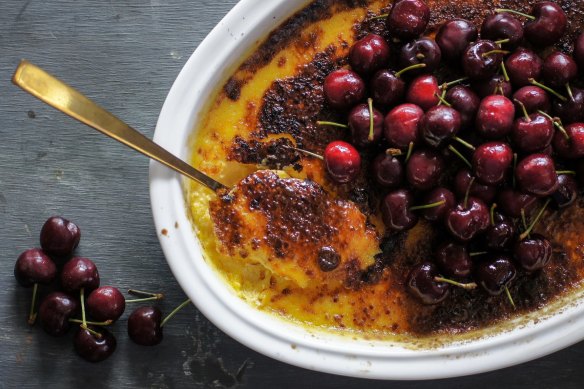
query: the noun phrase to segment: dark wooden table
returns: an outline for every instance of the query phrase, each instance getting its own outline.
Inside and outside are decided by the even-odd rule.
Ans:
[[[542,359],[496,372],[458,379],[411,383],[382,383],[335,376],[300,369],[267,358],[239,344],[221,332],[192,306],[179,313],[165,329],[165,339],[161,345],[151,348],[138,347],[127,339],[124,318],[113,328],[118,340],[118,350],[108,361],[93,365],[82,360],[73,352],[71,335],[60,338],[49,337],[37,326],[31,328],[25,323],[32,290],[18,287],[12,275],[14,262],[19,253],[38,244],[38,233],[44,220],[52,214],[64,215],[80,225],[83,235],[79,253],[96,261],[104,284],[116,285],[123,290],[131,287],[164,292],[167,297],[159,306],[167,312],[186,298],[168,269],[156,237],[149,204],[147,160],[42,104],[10,84],[10,77],[19,60],[24,57],[58,75],[148,135],[152,135],[159,111],[175,77],[195,47],[237,1],[233,0],[127,0],[105,1],[55,0],[51,1],[0,0],[0,388],[56,387],[60,388],[101,387],[130,388],[219,387],[284,388],[408,387],[543,388],[581,388],[584,382],[584,343]]]

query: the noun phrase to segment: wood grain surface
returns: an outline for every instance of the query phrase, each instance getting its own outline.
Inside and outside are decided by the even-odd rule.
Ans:
[[[137,346],[127,339],[125,324],[126,313],[113,329],[118,341],[117,352],[104,363],[90,364],[80,359],[73,351],[71,335],[60,338],[49,337],[38,326],[30,327],[25,323],[32,290],[18,287],[13,276],[14,261],[22,250],[39,245],[38,236],[43,220],[58,213],[80,224],[82,237],[79,253],[93,259],[99,268],[103,285],[114,285],[123,290],[131,287],[162,292],[168,297],[159,305],[166,313],[186,298],[169,270],[158,243],[151,216],[148,189],[148,160],[49,108],[19,90],[10,83],[11,74],[21,58],[26,58],[64,79],[151,137],[161,107],[172,82],[191,53],[205,36],[237,1],[233,0],[76,0],[0,0],[0,388],[171,388],[194,387],[226,388],[237,387],[260,388],[440,388],[464,387],[485,388],[581,388],[584,382],[584,342],[533,362],[495,372],[469,377],[427,382],[379,382],[340,377],[304,370],[269,359],[239,344],[221,332],[191,305],[180,313],[165,327],[165,339],[160,346],[149,348]]]

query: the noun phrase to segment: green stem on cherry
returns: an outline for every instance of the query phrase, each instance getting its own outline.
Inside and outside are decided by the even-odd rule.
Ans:
[[[371,143],[374,139],[374,118],[373,105],[373,101],[372,97],[367,99],[369,114],[370,116],[369,120],[370,122],[368,139]]]
[[[506,67],[504,63],[505,62],[501,62],[501,67],[504,79],[507,82],[511,81],[510,80]]]
[[[493,49],[495,50],[491,50],[482,54],[482,58],[487,57],[493,54],[503,54],[505,55],[510,53],[511,52],[507,50],[497,49]]]
[[[514,309],[516,309],[516,307],[513,299],[507,286],[505,286],[505,292],[508,299]]]
[[[468,160],[468,159],[461,154],[458,150],[451,145],[450,146],[449,144],[448,149],[460,158],[468,167],[472,169],[472,165]]]
[[[410,142],[408,148],[405,159],[404,163],[407,163],[409,160],[413,151],[414,146],[414,142]]]
[[[317,121],[316,124],[320,126],[329,126],[347,129],[349,128],[349,126],[344,124],[328,121]]]
[[[97,338],[100,339],[102,338],[102,334],[86,326],[84,328],[82,323],[81,327],[85,330],[86,330],[92,334]]]
[[[535,218],[531,223],[529,227],[520,235],[519,240],[523,240],[527,237],[529,237],[529,235],[543,214],[545,210],[549,204],[551,200],[552,199],[547,199],[545,203],[540,210]]]
[[[475,177],[472,177],[470,181],[466,190],[463,202],[463,208],[466,209],[468,204],[468,200],[470,195],[470,191],[473,184],[475,180]]]
[[[577,174],[576,171],[572,170],[560,170],[556,171],[556,174],[561,175],[559,174],[570,175],[575,175]]]
[[[302,149],[294,147],[292,147],[293,149],[297,151],[305,154],[318,159],[323,160],[324,160],[324,157],[320,155],[307,150]]]
[[[160,325],[160,327],[163,327],[168,321],[171,318],[183,308],[187,305],[191,303],[191,299],[187,299],[166,316],[162,321]]]
[[[439,101],[437,105],[441,105],[443,104],[448,107],[449,107],[453,106],[445,99],[446,89],[442,89],[442,94],[439,94],[435,92],[435,96],[439,99]]]
[[[496,14],[497,13],[510,13],[525,17],[526,18],[527,18],[530,20],[534,20],[536,19],[535,16],[530,15],[522,12],[511,9],[499,8],[495,9]]]
[[[33,287],[33,292],[31,305],[29,313],[28,322],[28,324],[32,326],[35,323],[37,315],[35,312],[36,299],[37,295],[38,287],[38,283],[35,283]]]
[[[467,148],[474,151],[476,149],[473,145],[461,138],[457,136],[454,136],[453,139],[461,144]]]
[[[80,300],[82,312],[82,320],[81,327],[85,329],[87,329],[86,317],[84,293],[84,289],[83,286],[80,290]]]
[[[521,108],[526,121],[529,122],[531,122],[531,118],[530,118],[526,108],[524,104],[519,100],[518,99],[514,99],[514,100]]]
[[[425,55],[421,53],[417,53],[419,54],[416,54],[416,58],[420,60],[421,60],[425,59]]]
[[[426,67],[426,64],[424,63],[420,63],[418,64],[414,64],[407,67],[395,73],[395,76],[399,78],[404,73],[411,70],[418,69]]]
[[[86,325],[103,326],[108,326],[112,324],[114,322],[111,320],[107,320],[102,322],[86,321],[85,323]],[[83,324],[83,321],[79,319],[70,318],[68,322]]]
[[[125,300],[126,304],[127,303],[145,302],[148,301],[161,300],[163,297],[163,295],[158,295],[160,296],[154,296],[142,298]]]
[[[564,102],[567,101],[567,98],[551,88],[537,81],[533,78],[529,78],[527,81],[533,85],[537,86],[552,94]]]
[[[164,298],[164,294],[160,293],[155,293],[133,289],[128,289],[128,293],[135,296],[144,297],[158,297],[158,299],[162,299]]]
[[[495,203],[493,203],[490,209],[490,218],[491,226],[494,226],[495,224],[494,215],[496,207],[497,209],[497,204]]]
[[[521,218],[523,226],[523,229],[526,230],[528,229],[528,226],[526,218],[525,210],[523,207],[521,210]]]
[[[486,251],[482,251],[480,252],[473,252],[469,253],[470,258],[471,257],[485,255],[489,253]]]
[[[566,83],[565,85],[568,95],[572,101],[573,99],[574,101],[573,93],[569,83]]]
[[[510,39],[508,38],[504,39],[503,39],[495,41],[496,44],[500,46],[505,43],[511,42],[510,41]]]
[[[448,82],[444,83],[441,85],[441,89],[447,89],[452,86],[456,85],[468,80],[470,78],[466,77],[464,77]]]
[[[429,209],[437,207],[441,205],[445,204],[446,200],[441,200],[443,201],[440,201],[428,204],[415,206],[409,208],[410,211],[414,211],[418,210]]]
[[[434,281],[439,282],[443,282],[462,288],[466,290],[471,290],[476,289],[478,285],[477,284],[473,282],[469,283],[461,283],[447,278],[441,277],[434,277]]]
[[[388,14],[382,14],[380,15],[376,15],[378,16],[371,17],[371,20],[380,19],[386,18],[390,15]]]

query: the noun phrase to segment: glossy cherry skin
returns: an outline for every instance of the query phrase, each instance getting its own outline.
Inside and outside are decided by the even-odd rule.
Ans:
[[[100,362],[110,357],[116,349],[117,344],[116,337],[104,328],[97,328],[93,327],[92,330],[96,331],[101,334],[101,337],[97,337],[86,329],[80,327],[74,338],[74,346],[76,353],[84,359],[90,362]]]
[[[424,32],[429,21],[430,15],[430,9],[424,1],[420,0],[401,0],[394,3],[388,16],[386,22],[387,28],[391,36],[404,40],[408,40],[416,38]]]
[[[476,27],[472,22],[462,19],[455,19],[446,22],[440,27],[436,35],[436,42],[440,48],[443,57],[450,62],[459,62],[462,54],[469,44],[477,39],[478,35],[478,31]]]
[[[399,159],[394,156],[383,153],[377,156],[372,164],[373,177],[378,184],[384,187],[391,188],[396,188],[402,184],[404,177],[404,171],[402,163]]]
[[[462,68],[467,76],[472,79],[486,79],[491,77],[500,69],[500,65],[503,59],[503,54],[496,52],[490,53],[495,50],[500,50],[500,48],[495,42],[487,40],[478,40],[467,47],[462,56]]]
[[[537,3],[533,8],[532,14],[537,19],[528,21],[524,27],[524,34],[527,40],[532,44],[536,46],[542,47],[551,45],[557,42],[565,33],[567,26],[567,18],[561,7],[555,3],[546,1]]]
[[[503,75],[496,74],[484,80],[476,80],[472,82],[472,86],[473,90],[477,93],[480,98],[484,98],[488,96],[495,95],[502,95],[508,98],[510,98],[513,93],[513,88],[510,81],[505,80]]]
[[[85,304],[87,310],[91,317],[98,321],[104,321],[109,320],[116,321],[123,313],[125,309],[125,299],[121,292],[117,288],[110,286],[103,286],[92,291],[86,299]]]
[[[552,158],[543,154],[532,154],[519,161],[515,170],[516,178],[520,188],[526,192],[541,197],[550,195],[557,190],[559,184],[554,162]]]
[[[424,197],[424,204],[432,204],[440,202],[444,202],[444,204],[430,208],[422,210],[423,217],[427,220],[432,221],[438,221],[444,219],[447,213],[454,208],[456,204],[456,200],[454,194],[449,190],[445,188],[435,188]]]
[[[478,180],[482,183],[488,185],[498,185],[504,180],[506,171],[511,165],[513,161],[513,152],[511,148],[508,144],[501,142],[490,142],[482,144],[476,148],[473,154],[472,162],[474,173]]]
[[[373,131],[370,135],[370,120],[371,116],[368,104],[359,104],[352,109],[348,118],[348,123],[352,137],[352,144],[360,148],[366,148],[379,142],[383,134],[383,126],[384,118],[383,114],[373,107]],[[373,138],[369,138],[371,134]]]
[[[498,95],[493,95],[485,97],[480,103],[476,119],[476,131],[481,135],[489,139],[496,139],[501,138],[509,134],[512,130],[515,117],[515,107],[512,101],[504,96]]]
[[[396,73],[391,70],[380,70],[374,75],[370,81],[370,89],[375,105],[382,107],[392,107],[401,102],[402,102],[405,96],[405,83],[402,78],[397,76]]]
[[[351,182],[358,176],[361,165],[361,158],[357,150],[349,143],[341,141],[332,141],[326,148],[324,154],[324,159],[327,170],[331,178],[336,182],[341,184]]]
[[[454,108],[443,105],[431,107],[424,115],[420,123],[420,130],[422,139],[424,140],[426,144],[434,148],[440,148],[446,145],[459,131],[461,127],[461,118],[459,113]]]
[[[519,48],[508,56],[505,62],[508,75],[513,85],[520,87],[529,85],[532,83],[528,80],[532,78],[536,80],[540,78],[543,66],[543,62],[539,56],[534,52],[528,49],[523,48]]]
[[[531,153],[545,148],[551,144],[555,131],[552,121],[547,117],[539,113],[532,113],[529,118],[521,117],[515,120],[511,134],[511,138],[515,147],[520,151],[526,153]]]
[[[529,272],[540,270],[548,264],[553,254],[553,250],[550,241],[541,235],[537,234],[531,234],[531,236],[526,238],[523,240],[516,243],[514,250],[514,257],[518,264],[525,270]]]
[[[477,283],[487,292],[492,295],[500,295],[504,290],[516,277],[517,271],[510,258],[503,254],[498,254],[487,260],[479,263],[476,267],[474,273],[474,277]]]
[[[413,206],[414,198],[410,191],[403,189],[399,189],[386,195],[381,204],[381,209],[382,217],[386,227],[391,230],[398,231],[408,230],[414,227],[418,222],[418,218],[416,214],[409,209]]]
[[[410,272],[407,278],[407,289],[411,294],[417,298],[423,303],[428,305],[437,304],[443,301],[449,295],[450,284],[435,281],[435,277],[439,276],[437,266],[429,262],[424,262],[414,267]]]
[[[454,242],[447,242],[439,246],[436,250],[435,259],[436,263],[440,269],[447,277],[460,278],[466,278],[471,274],[472,266],[472,261],[467,248],[466,245],[462,245]]]
[[[513,95],[513,101],[519,101],[524,105],[528,113],[533,113],[541,110],[545,112],[549,112],[551,108],[551,101],[548,95],[542,88],[535,86],[526,86],[517,90]],[[521,113],[522,109],[518,103],[515,104],[516,109],[516,113]]]
[[[66,263],[63,268],[61,274],[61,283],[64,290],[68,292],[73,292],[84,288],[87,293],[99,287],[100,279],[97,268],[91,260],[81,257],[75,257]]]
[[[419,106],[422,110],[426,111],[435,106],[439,103],[438,93],[441,93],[436,76],[430,75],[423,75],[414,79],[409,85],[406,92],[406,102]]]
[[[44,330],[49,334],[55,336],[62,336],[69,330],[70,326],[69,318],[71,318],[77,313],[79,305],[76,299],[62,292],[52,292],[43,299],[39,307],[38,316],[39,321]]]
[[[439,154],[431,150],[416,150],[411,155],[406,165],[406,179],[411,186],[415,189],[422,190],[428,190],[437,186],[439,182],[445,167],[443,157]]]
[[[15,264],[14,271],[14,276],[19,284],[24,287],[30,287],[37,283],[44,284],[48,284],[53,281],[57,273],[57,269],[55,264],[48,255],[46,255],[42,249],[29,249],[20,254]]]
[[[484,18],[481,28],[481,38],[496,41],[508,39],[510,41],[503,43],[502,47],[515,47],[521,43],[524,35],[523,24],[515,17],[508,13],[494,13]]]
[[[564,208],[569,206],[575,202],[577,198],[578,194],[578,185],[576,179],[572,175],[566,174],[558,174],[558,180],[559,184],[558,188],[551,196],[554,202],[558,208]]]
[[[414,104],[402,104],[391,110],[386,116],[384,122],[384,136],[391,146],[401,149],[408,149],[410,142],[417,143],[419,139],[419,133],[418,129],[419,123],[424,115],[424,111],[418,106]]]
[[[578,67],[573,58],[557,50],[546,57],[543,63],[543,69],[542,73],[544,80],[547,85],[556,88],[564,87],[568,83],[574,80],[578,74]]]
[[[584,33],[581,33],[577,38],[574,44],[574,48],[573,57],[577,64],[580,70],[584,70]]]
[[[458,85],[447,91],[445,98],[459,114],[461,123],[461,129],[470,129],[474,124],[479,105],[480,105],[480,99],[472,89],[466,86]]]
[[[571,87],[572,93],[572,98],[569,97],[565,102],[559,99],[553,99],[553,111],[561,120],[564,125],[584,121],[584,90],[575,87]]]
[[[47,254],[61,257],[71,255],[79,243],[81,235],[79,227],[68,220],[58,216],[52,216],[44,224],[41,230],[40,237],[41,246]]]
[[[340,69],[332,72],[325,78],[323,88],[324,95],[325,99],[332,108],[340,110],[344,110],[349,108],[360,102],[365,97],[366,87],[365,83],[361,77],[356,73],[347,69]]]
[[[363,76],[367,76],[387,66],[390,58],[390,48],[386,41],[380,36],[376,34],[368,34],[363,38],[354,43],[349,54],[349,63],[354,71]]]
[[[480,199],[486,204],[490,204],[497,194],[497,187],[481,184],[478,180],[472,180],[472,175],[469,169],[463,168],[458,171],[454,179],[454,190],[459,199],[463,199],[470,185],[469,195]],[[473,184],[471,185],[471,179]]]
[[[163,327],[161,327],[162,317],[162,313],[158,308],[150,306],[136,308],[129,316],[127,325],[129,338],[135,343],[146,346],[153,346],[159,344],[163,338]]]
[[[504,214],[513,218],[521,218],[521,210],[524,209],[525,213],[528,214],[534,209],[537,204],[537,197],[527,193],[525,193],[508,188],[505,188],[499,194],[497,200],[498,207]]]
[[[482,200],[473,197],[469,197],[466,206],[462,201],[452,210],[446,215],[446,226],[453,237],[463,242],[467,242],[471,240],[477,235],[486,231],[490,223],[489,209]]]
[[[487,230],[484,237],[485,245],[490,251],[500,251],[510,249],[516,238],[517,230],[514,221],[509,217],[498,212],[495,212],[493,218],[494,224],[491,224]]]
[[[418,75],[424,73],[431,73],[439,66],[441,59],[441,52],[440,48],[434,40],[426,37],[423,37],[407,43],[401,48],[399,59],[400,66],[403,68],[418,64],[426,64],[424,68],[410,70],[411,74]]]
[[[553,140],[553,148],[556,153],[563,158],[571,159],[575,159],[584,157],[584,123],[574,123],[564,127],[569,139],[560,131],[556,131]]]

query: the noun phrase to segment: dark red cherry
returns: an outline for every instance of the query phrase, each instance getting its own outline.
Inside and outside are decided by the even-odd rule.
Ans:
[[[159,344],[163,338],[163,327],[161,327],[162,317],[162,313],[158,308],[150,306],[146,306],[135,309],[128,318],[128,334],[131,340],[135,343],[146,346],[153,346]]]
[[[78,355],[90,362],[100,362],[111,356],[116,349],[117,344],[116,339],[113,334],[103,328],[91,327],[92,330],[97,332],[102,336],[98,337],[86,329],[80,327],[74,338],[74,348]]]
[[[450,62],[458,63],[464,51],[470,43],[476,40],[478,36],[478,32],[476,27],[472,22],[462,19],[456,19],[445,22],[439,29],[436,35],[436,42],[440,48],[443,57]]]
[[[373,115],[373,127],[371,132],[370,112],[368,104],[359,104],[352,109],[348,118],[348,123],[352,137],[352,143],[357,147],[362,148],[366,148],[379,142],[383,134],[383,126],[384,118],[383,114],[374,108],[372,109]]]
[[[108,320],[115,321],[122,315],[125,309],[125,299],[121,292],[117,288],[110,286],[103,286],[92,291],[87,298],[85,302],[86,308],[89,314],[97,321],[104,321]]]
[[[486,231],[484,239],[486,247],[490,250],[495,251],[500,251],[510,249],[516,238],[517,230],[514,221],[509,217],[498,212],[495,212],[493,216],[493,222]]]
[[[364,82],[358,74],[348,69],[340,69],[332,72],[325,78],[323,88],[325,99],[332,108],[340,110],[344,110],[349,108],[362,101],[365,96],[366,87]]]
[[[572,97],[567,96],[567,100],[563,101],[557,98],[553,100],[553,111],[561,120],[565,125],[577,122],[584,122],[584,90],[575,87],[571,87]]]
[[[361,158],[357,150],[349,143],[341,141],[332,141],[326,148],[324,154],[324,159],[327,170],[333,180],[338,183],[347,183],[353,181],[359,174],[361,163]]]
[[[472,79],[486,79],[492,77],[500,68],[503,58],[500,47],[494,42],[489,40],[478,40],[467,47],[463,53],[462,58],[462,66],[465,74]]]
[[[574,203],[577,198],[578,192],[578,185],[576,179],[572,175],[566,174],[559,174],[558,179],[559,185],[557,190],[551,196],[555,203],[558,208],[564,208],[569,206]]]
[[[478,264],[474,272],[474,277],[477,283],[487,292],[492,295],[499,295],[504,291],[516,276],[517,272],[515,267],[508,256],[503,254],[498,254],[489,259]]]
[[[443,202],[443,204],[441,205],[425,209],[423,209],[422,213],[425,219],[432,221],[436,221],[444,219],[447,213],[456,206],[456,200],[454,194],[449,190],[445,188],[435,188],[424,197],[424,204],[433,204]]]
[[[482,200],[473,197],[469,197],[466,204],[463,202],[460,203],[446,215],[446,226],[453,237],[461,241],[466,242],[470,241],[477,235],[487,230],[490,223],[489,209]]]
[[[408,230],[414,227],[418,223],[418,218],[416,214],[409,209],[413,206],[414,199],[412,193],[404,189],[399,189],[386,195],[381,205],[381,210],[383,221],[388,229],[398,231]]]
[[[466,86],[458,85],[448,90],[446,94],[445,98],[458,113],[459,113],[461,122],[461,129],[468,129],[474,126],[476,116],[480,103],[480,99],[472,89]]]
[[[555,88],[562,88],[568,83],[574,80],[578,74],[578,68],[576,63],[573,58],[557,50],[546,57],[543,63],[543,71],[542,73],[545,83]]]
[[[447,277],[460,278],[465,278],[470,275],[472,268],[472,262],[467,247],[464,245],[452,242],[447,242],[439,246],[436,250],[435,259],[436,263],[440,269]]]
[[[61,274],[61,283],[64,290],[68,292],[78,291],[83,287],[87,293],[99,287],[100,279],[97,268],[91,260],[81,257],[75,257],[66,263],[63,268]]]
[[[440,63],[441,59],[441,52],[440,48],[434,40],[426,37],[423,37],[405,44],[400,51],[399,62],[403,68],[418,64],[425,64],[425,67],[413,70],[410,72],[413,74],[429,73],[434,71]]]
[[[573,56],[580,70],[584,70],[584,33],[581,33],[577,38],[574,45],[574,49]]]
[[[514,256],[518,264],[525,270],[529,272],[540,270],[548,264],[552,256],[553,252],[552,246],[549,240],[538,234],[531,234],[531,236],[526,238],[523,240],[516,243],[514,250]]]
[[[527,117],[521,117],[515,120],[511,134],[511,136],[514,146],[518,148],[520,152],[529,153],[535,152],[545,148],[551,144],[555,131],[553,123],[548,117],[538,113],[533,113]]]
[[[484,20],[481,29],[481,38],[494,41],[509,40],[508,42],[503,43],[503,47],[515,47],[520,44],[524,37],[523,24],[516,18],[508,13],[497,13],[486,16]]]
[[[491,95],[502,95],[508,98],[510,98],[513,92],[513,89],[510,81],[505,80],[505,76],[498,74],[493,75],[493,76],[483,80],[476,80],[472,82],[472,87],[474,91],[478,94],[480,98],[484,98]]]
[[[397,76],[395,72],[391,70],[379,70],[372,78],[370,82],[370,88],[373,100],[377,106],[386,107],[391,107],[403,101],[405,94],[405,83],[401,77]]]
[[[24,287],[30,287],[37,283],[44,284],[48,284],[53,281],[57,273],[56,264],[40,249],[29,249],[20,254],[15,264],[14,271],[14,276],[19,284]]]
[[[473,155],[472,162],[474,173],[478,180],[482,183],[488,185],[498,185],[504,180],[506,171],[511,165],[513,161],[513,152],[511,148],[508,144],[501,142],[490,142],[482,144],[476,148]]]
[[[394,3],[386,21],[387,28],[391,36],[404,40],[408,40],[416,38],[424,32],[429,21],[430,15],[430,9],[424,1],[420,0],[401,0]]]
[[[423,303],[428,305],[440,303],[448,296],[450,286],[448,283],[438,282],[434,279],[439,276],[437,266],[429,262],[424,262],[414,267],[410,272],[407,278],[407,288],[409,292]]]
[[[383,187],[394,188],[400,186],[403,181],[404,173],[402,163],[399,159],[392,155],[384,153],[377,156],[372,164],[373,176],[376,182]]]
[[[349,63],[354,71],[364,76],[372,74],[388,65],[390,56],[390,48],[386,41],[379,35],[370,33],[363,38],[354,43],[349,54]]]
[[[431,107],[424,115],[420,123],[420,130],[421,136],[427,145],[435,148],[439,148],[445,146],[450,141],[452,137],[456,135],[460,129],[461,125],[461,118],[459,113],[454,108],[443,105]]]
[[[406,165],[406,179],[411,186],[415,189],[424,190],[428,190],[437,186],[445,167],[443,157],[439,154],[431,150],[416,150],[411,155]]]
[[[70,221],[58,216],[52,216],[44,224],[41,230],[40,237],[41,246],[46,253],[61,257],[71,255],[74,250],[78,245],[80,240],[81,235],[79,227]]]
[[[558,4],[551,2],[546,1],[535,4],[531,14],[537,19],[528,21],[524,27],[524,35],[533,45],[541,47],[552,45],[558,41],[565,33],[567,26],[567,19],[566,15],[562,9]]]
[[[550,195],[558,189],[558,179],[554,162],[552,158],[546,155],[540,154],[532,154],[519,161],[515,170],[516,178],[520,188],[526,192],[541,197]]]
[[[515,107],[512,101],[504,96],[498,95],[491,95],[483,99],[479,106],[476,119],[476,131],[481,135],[489,139],[494,139],[501,138],[509,134],[512,130],[515,117]]]
[[[472,185],[468,195],[481,199],[484,203],[489,204],[491,203],[497,194],[497,187],[482,184],[477,180],[471,180],[473,177],[469,169],[463,168],[458,171],[454,179],[454,189],[459,199],[463,199],[472,181]]]
[[[556,153],[563,158],[575,159],[584,157],[584,123],[574,123],[565,127],[566,135],[560,131],[556,131],[553,140],[553,147]]]
[[[43,299],[39,307],[38,316],[39,321],[44,330],[49,334],[55,336],[59,336],[63,335],[69,330],[70,326],[69,318],[71,318],[77,313],[79,304],[76,299],[62,292],[52,292]]]
[[[410,143],[417,143],[419,135],[418,126],[420,121],[424,114],[423,110],[419,106],[412,104],[402,104],[391,110],[386,116],[384,122],[384,136],[391,146],[401,149],[407,149]]]
[[[436,106],[439,102],[438,94],[441,93],[436,77],[432,75],[422,75],[414,79],[409,85],[406,92],[406,101],[409,103],[415,104],[425,111],[429,110],[432,107]]]
[[[526,86],[517,90],[513,95],[513,101],[518,101],[524,105],[528,113],[533,113],[539,111],[549,112],[551,108],[551,102],[549,97],[545,91],[541,88],[536,86]],[[522,109],[517,102],[515,103],[516,113],[521,113]]]
[[[541,75],[543,66],[543,62],[539,56],[534,52],[528,49],[523,48],[519,48],[508,56],[505,62],[506,69],[509,77],[513,85],[520,87],[530,85],[530,79],[539,79]]]
[[[497,199],[498,208],[505,214],[513,218],[521,218],[521,211],[523,208],[527,215],[534,209],[537,204],[537,197],[530,194],[524,193],[508,188],[501,190]]]

